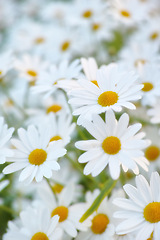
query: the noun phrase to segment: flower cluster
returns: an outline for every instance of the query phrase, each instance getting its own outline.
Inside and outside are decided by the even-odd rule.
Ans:
[[[26,0],[22,1],[14,0],[0,1],[0,137],[0,220],[2,228],[0,232],[0,239],[5,240],[108,240],[159,240],[160,232],[160,118],[160,29],[159,25],[160,15],[160,0],[70,0],[66,1],[38,0]]]

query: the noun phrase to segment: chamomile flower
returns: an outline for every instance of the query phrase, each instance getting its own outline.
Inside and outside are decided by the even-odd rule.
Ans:
[[[104,2],[100,0],[95,0],[94,2],[91,0],[86,1],[84,0],[76,0],[74,6],[76,10],[75,12],[75,16],[73,13],[71,20],[74,22],[71,24],[81,25],[88,24],[91,20],[92,19],[100,16],[105,14],[105,11],[108,5]]]
[[[12,157],[13,155],[13,151],[8,148],[7,145],[12,136],[14,129],[15,128],[9,128],[9,130],[7,124],[4,123],[4,118],[2,117],[0,117],[0,164],[2,164],[6,162],[6,158],[8,157]]]
[[[155,124],[154,126],[146,127],[145,128],[146,137],[150,139],[151,141],[151,145],[146,148],[145,151],[145,155],[146,159],[150,162],[149,169],[149,173],[148,175],[154,171],[158,171],[160,168],[160,146],[159,139],[160,141],[160,136],[158,132],[158,128]]]
[[[67,115],[63,113],[59,115],[57,119],[56,120],[56,116],[54,114],[50,114],[50,116],[48,118],[47,125],[48,125],[50,130],[50,134],[51,138],[50,137],[50,142],[59,141],[57,140],[62,140],[64,146],[65,146],[70,142],[71,138],[71,134],[72,134],[75,127],[75,123],[71,123],[72,119],[72,117],[71,115]]]
[[[114,217],[121,219],[126,219],[117,226],[116,231],[119,234],[124,234],[131,233],[137,231],[136,240],[144,240],[148,239],[153,231],[153,239],[158,240],[160,233],[160,177],[157,172],[153,172],[150,181],[150,185],[142,175],[136,176],[136,187],[135,187],[127,183],[124,187],[125,191],[129,197],[129,199],[119,198],[116,199],[112,202],[124,210],[115,212]]]
[[[158,97],[158,100],[154,106],[147,111],[147,113],[150,117],[151,115],[151,120],[150,121],[155,124],[156,124],[160,123],[160,100]]]
[[[160,80],[159,82],[160,71],[157,66],[149,64],[142,65],[140,64],[138,68],[138,69],[140,76],[140,82],[144,85],[142,89],[142,100],[141,98],[142,105],[146,105],[153,106],[156,102],[158,96],[159,98],[160,94]]]
[[[128,45],[124,47],[120,53],[120,58],[122,63],[126,66],[131,69],[134,69],[134,71],[137,71],[139,64],[144,65],[148,63],[151,64],[156,64],[156,66],[159,62],[159,55],[157,51],[157,47],[150,45],[152,44],[144,43],[143,44],[141,43],[135,44],[135,40],[134,42],[132,37],[132,42]],[[132,51],[132,55],[131,53]]]
[[[122,110],[122,106],[131,109],[135,109],[135,105],[130,101],[135,101],[141,98],[140,90],[143,85],[137,83],[137,76],[131,71],[127,72],[122,69],[116,64],[110,64],[98,70],[97,69],[96,80],[98,87],[94,82],[90,82],[83,79],[77,80],[81,87],[80,89],[73,89],[70,93],[70,98],[69,103],[74,107],[73,115],[80,115],[77,124],[83,124],[84,119],[92,119],[92,114],[99,114],[103,112],[107,111],[112,108],[114,111],[119,112]]]
[[[45,240],[53,240],[51,239],[60,240],[61,238],[61,232],[59,228],[57,228],[57,225],[59,218],[57,215],[51,218],[48,210],[46,207],[38,206],[40,207],[36,208],[29,207],[25,210],[20,213],[20,221],[19,225],[21,226],[15,226],[17,225],[11,222],[10,222],[8,231],[4,236],[4,240],[8,239],[10,240],[11,239],[15,240],[16,239],[21,240],[19,239],[32,240],[42,239]]]
[[[40,57],[36,56],[33,56],[27,54],[23,55],[21,60],[15,60],[14,66],[16,67],[14,68],[18,70],[21,77],[25,79],[34,84],[37,79],[38,79],[39,75],[39,74],[43,69],[43,71],[48,67],[48,63],[44,61],[42,61]]]
[[[33,93],[45,93],[46,95],[50,95],[56,91],[58,87],[61,87],[61,85],[58,83],[62,81],[62,85],[63,87],[63,81],[65,82],[66,79],[73,79],[78,77],[80,73],[81,67],[80,63],[79,65],[79,59],[75,60],[70,64],[69,63],[67,60],[62,61],[59,65],[60,66],[52,65],[49,70],[50,71],[46,71],[42,72],[40,76],[38,81],[36,83],[36,87],[35,85],[32,89]]]
[[[108,164],[110,174],[113,179],[117,179],[120,174],[120,167],[122,164],[122,167],[125,172],[130,169],[136,174],[140,173],[137,164],[139,165],[147,171],[148,161],[144,157],[143,149],[147,147],[149,143],[147,140],[143,140],[144,135],[143,133],[135,134],[141,129],[141,124],[138,123],[128,127],[129,117],[126,113],[122,115],[118,122],[116,119],[113,111],[111,110],[106,112],[105,119],[105,123],[99,115],[93,115],[93,122],[86,120],[83,125],[87,130],[90,134],[96,138],[96,140],[89,140],[76,142],[75,146],[83,151],[87,151],[80,156],[78,160],[81,163],[87,163],[84,169],[84,174],[87,175],[91,173],[93,176],[97,176]]]
[[[82,209],[79,204],[72,204],[74,195],[75,188],[75,184],[68,184],[57,196],[58,200],[57,202],[55,198],[52,191],[49,189],[44,189],[39,191],[40,198],[41,198],[43,202],[48,208],[52,217],[55,215],[59,215],[59,222],[58,227],[60,227],[63,234],[64,232],[68,235],[72,237],[76,237],[77,233],[77,229],[81,230],[82,229],[83,231],[83,226],[79,221],[80,218],[82,213]]]
[[[100,240],[113,239],[113,236],[115,232],[115,226],[114,228],[115,223],[115,219],[113,218],[113,214],[115,206],[114,207],[112,203],[109,198],[105,198],[101,203],[98,208],[89,218],[87,223],[88,227],[87,231],[81,232],[79,234],[76,239],[77,240],[83,239],[88,240],[92,239],[93,240]],[[86,196],[86,200],[87,200],[86,206],[88,205],[90,206],[100,192],[97,188],[93,193],[87,192]]]
[[[131,1],[127,0],[122,0],[124,1],[118,0],[114,0],[113,2],[112,0],[113,8],[113,16],[114,14],[116,19],[117,17],[117,20],[129,26],[131,26],[138,22],[140,22],[146,18],[147,17],[147,13],[145,8],[143,8],[141,4],[140,4],[138,0]],[[138,9],[138,11],[135,10]]]
[[[7,161],[13,162],[3,169],[4,174],[12,173],[17,171],[22,170],[21,175],[20,173],[19,181],[25,181],[30,184],[34,178],[38,182],[42,180],[43,176],[50,179],[52,175],[52,171],[56,171],[60,169],[58,162],[57,164],[57,159],[65,155],[66,151],[61,145],[61,141],[53,142],[49,144],[50,136],[49,128],[43,126],[38,130],[35,126],[31,125],[26,130],[22,128],[18,129],[18,135],[21,140],[13,139],[12,143],[16,149],[14,149],[14,154],[13,158],[12,158]]]

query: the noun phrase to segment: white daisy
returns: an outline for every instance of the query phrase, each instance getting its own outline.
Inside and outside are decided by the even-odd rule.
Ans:
[[[32,124],[36,124],[47,120],[50,114],[54,114],[54,115],[58,116],[62,114],[71,114],[70,111],[66,98],[64,94],[61,90],[57,90],[54,95],[54,98],[52,95],[46,98],[43,98],[43,100],[41,96],[40,100],[42,100],[42,106],[38,106],[34,107],[35,106],[31,105],[31,108],[26,109],[26,112],[28,116],[28,120],[27,118],[26,123],[27,125]],[[40,101],[39,102],[40,104]]]
[[[160,94],[160,82],[159,78],[160,74],[160,70],[159,70],[158,66],[156,66],[152,64],[148,64],[142,65],[140,64],[138,67],[138,71],[140,75],[140,83],[142,83],[144,85],[142,89],[142,100],[141,98],[142,105],[146,105],[153,106],[156,102],[158,96],[159,98]]]
[[[99,114],[108,110],[111,109],[118,112],[122,110],[122,106],[131,109],[135,109],[135,105],[130,101],[135,101],[141,98],[140,89],[144,86],[137,83],[137,77],[132,71],[128,72],[123,70],[116,64],[110,64],[98,70],[97,71],[97,75],[95,80],[97,81],[98,85],[94,84],[83,79],[77,81],[81,85],[81,89],[73,89],[70,93],[70,98],[69,103],[76,109],[73,111],[73,115],[80,115],[77,123],[82,124],[85,118],[92,119],[92,114],[96,113]]]
[[[74,12],[72,9],[72,14],[71,18],[72,24],[77,25],[82,25],[90,23],[91,19],[98,17],[101,15],[104,15],[108,5],[107,3],[101,0],[95,0],[94,2],[91,0],[85,1],[87,0],[76,0],[75,3],[74,8]]]
[[[72,117],[71,115],[67,115],[63,113],[56,118],[57,117],[53,114],[50,114],[48,118],[47,123],[46,125],[48,126],[50,130],[50,134],[51,138],[50,137],[50,142],[53,142],[58,140],[62,140],[63,144],[63,146],[66,146],[71,140],[71,133],[72,135],[74,128],[75,130],[75,123],[71,123],[72,119]]]
[[[57,90],[58,87],[60,87],[62,86],[58,83],[62,81],[62,85],[66,80],[67,79],[73,79],[78,77],[81,69],[81,66],[78,59],[75,59],[70,65],[69,62],[66,60],[62,61],[59,65],[60,66],[52,65],[49,70],[50,71],[46,71],[42,72],[40,76],[38,81],[36,83],[36,87],[35,85],[32,89],[33,93],[45,93],[48,95],[52,94],[53,93]]]
[[[24,55],[23,55],[21,60],[16,59],[14,63],[15,69],[17,69],[18,70],[21,77],[26,79],[30,82],[34,84],[35,82],[39,77],[39,73],[43,70],[43,71],[48,67],[48,63],[44,61],[42,61],[40,57],[36,56],[33,56],[26,54]]]
[[[155,124],[156,124],[160,123],[160,99],[158,99],[157,103],[150,109],[147,111],[147,113],[150,117],[151,115],[151,122]]]
[[[117,20],[129,26],[131,26],[137,23],[138,22],[140,22],[146,18],[147,18],[147,13],[146,9],[142,6],[138,0],[132,0],[134,1],[126,0],[122,0],[124,1],[118,0],[114,0],[113,2],[112,0],[113,10],[113,16],[114,14],[116,19],[117,17]]]
[[[150,181],[150,186],[144,177],[140,175],[136,177],[136,187],[135,187],[127,183],[124,187],[125,191],[129,197],[129,199],[117,198],[112,202],[124,210],[115,212],[114,216],[121,219],[126,219],[117,226],[116,231],[119,234],[124,234],[131,233],[137,230],[136,240],[145,240],[149,238],[153,231],[153,239],[158,240],[160,235],[160,177],[157,172],[153,172]]]
[[[47,206],[50,211],[50,213],[52,217],[55,215],[59,215],[59,221],[58,228],[59,226],[64,234],[64,232],[68,235],[72,237],[76,237],[77,235],[77,230],[84,230],[83,224],[79,222],[79,220],[82,214],[82,209],[79,204],[72,204],[74,195],[75,187],[75,185],[71,183],[72,184],[67,185],[67,187],[64,187],[62,191],[57,195],[58,200],[57,202],[55,198],[52,191],[49,189],[41,189],[39,192],[40,197],[45,205],[46,206]]]
[[[142,41],[140,42],[139,42],[135,39],[132,36],[132,40],[130,44],[129,42],[129,45],[124,46],[120,52],[120,57],[121,61],[127,68],[134,69],[134,71],[137,71],[139,64],[144,65],[148,63],[159,65],[159,54],[156,47],[152,45]],[[131,53],[132,51],[132,55]],[[143,42],[143,45],[142,43]]]
[[[0,164],[2,164],[6,162],[6,157],[12,157],[13,155],[13,151],[6,147],[6,146],[11,138],[14,131],[14,128],[9,128],[9,130],[7,124],[4,123],[4,118],[2,117],[0,117]]]
[[[139,123],[133,125],[128,127],[129,119],[128,114],[124,113],[117,122],[115,118],[114,112],[110,110],[111,111],[106,112],[105,119],[105,123],[99,115],[93,115],[93,122],[85,120],[84,126],[90,134],[96,138],[96,140],[89,140],[76,142],[75,146],[79,149],[87,152],[81,155],[78,160],[80,163],[84,163],[88,162],[84,169],[84,174],[87,175],[91,173],[93,176],[97,176],[109,164],[109,170],[112,178],[117,179],[120,174],[120,164],[125,172],[130,169],[136,174],[140,173],[137,164],[139,165],[147,171],[148,161],[144,158],[144,154],[142,150],[148,146],[149,141],[141,139],[145,136],[143,133],[135,134],[141,129],[141,124]]]
[[[53,240],[51,239],[60,240],[61,238],[61,232],[59,228],[57,228],[57,224],[59,219],[58,215],[54,216],[51,219],[48,209],[45,207],[40,207],[39,205],[39,208],[35,208],[29,207],[25,210],[20,213],[20,221],[19,226],[11,222],[10,222],[8,231],[7,232],[4,236],[4,240],[17,240],[23,239],[26,240],[36,240],[40,239],[45,240]]]
[[[151,145],[146,148],[145,151],[145,155],[146,159],[150,162],[149,169],[149,177],[151,172],[152,173],[154,171],[159,171],[160,169],[160,141],[160,136],[158,132],[158,128],[155,124],[154,126],[149,126],[144,129],[146,134],[146,137],[152,141]]]
[[[98,66],[95,59],[91,57],[87,59],[86,58],[82,58],[80,59],[83,71],[85,75],[86,79],[87,80],[92,82],[96,84],[97,86],[96,75],[98,68]],[[58,82],[58,86],[63,89],[68,93],[66,94],[70,94],[70,91],[74,89],[78,89],[82,87],[81,86],[78,82],[77,80],[73,79],[66,79],[68,80]],[[76,79],[79,78],[81,77],[79,73],[79,77],[77,74]],[[83,75],[81,76],[84,77]]]
[[[4,174],[15,172],[22,169],[23,169],[19,177],[19,181],[26,181],[30,184],[34,178],[37,182],[41,181],[43,177],[50,178],[52,175],[52,170],[56,171],[60,169],[58,162],[57,164],[57,159],[65,155],[66,151],[62,146],[61,141],[53,142],[48,145],[50,139],[50,135],[49,128],[41,127],[41,130],[37,130],[33,125],[30,125],[27,130],[22,128],[18,129],[18,135],[21,140],[13,139],[11,143],[15,146],[14,153],[14,157],[7,161],[14,162],[3,169]]]
[[[96,211],[89,217],[87,222],[85,223],[88,225],[87,230],[88,231],[80,232],[76,239],[77,240],[83,239],[88,240],[92,239],[93,240],[100,240],[113,239],[113,236],[115,232],[115,226],[114,228],[115,223],[115,219],[113,217],[113,213],[115,208],[109,198],[109,201],[108,198],[105,198],[101,203]],[[87,192],[86,197],[86,202],[87,200],[86,207],[87,205],[91,206],[91,205],[100,192],[97,188],[93,193],[89,192]]]

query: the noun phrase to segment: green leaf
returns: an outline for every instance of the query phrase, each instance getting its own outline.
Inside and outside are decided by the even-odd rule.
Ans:
[[[83,215],[80,220],[80,222],[82,222],[86,220],[93,212],[97,210],[100,204],[103,200],[112,190],[116,184],[117,181],[115,181],[111,179],[109,179],[105,184],[97,198],[95,199],[91,206]]]

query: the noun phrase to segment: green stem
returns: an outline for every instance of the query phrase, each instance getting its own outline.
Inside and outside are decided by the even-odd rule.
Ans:
[[[9,207],[5,205],[0,205],[0,208],[1,210],[6,212],[12,215],[17,216],[18,216],[18,213]]]
[[[93,212],[97,210],[104,198],[109,195],[109,194],[115,186],[117,182],[118,181],[115,181],[111,179],[110,179],[108,180],[107,180],[99,195],[98,196],[94,201],[91,206],[83,215],[80,220],[80,222],[82,222],[86,220]]]

